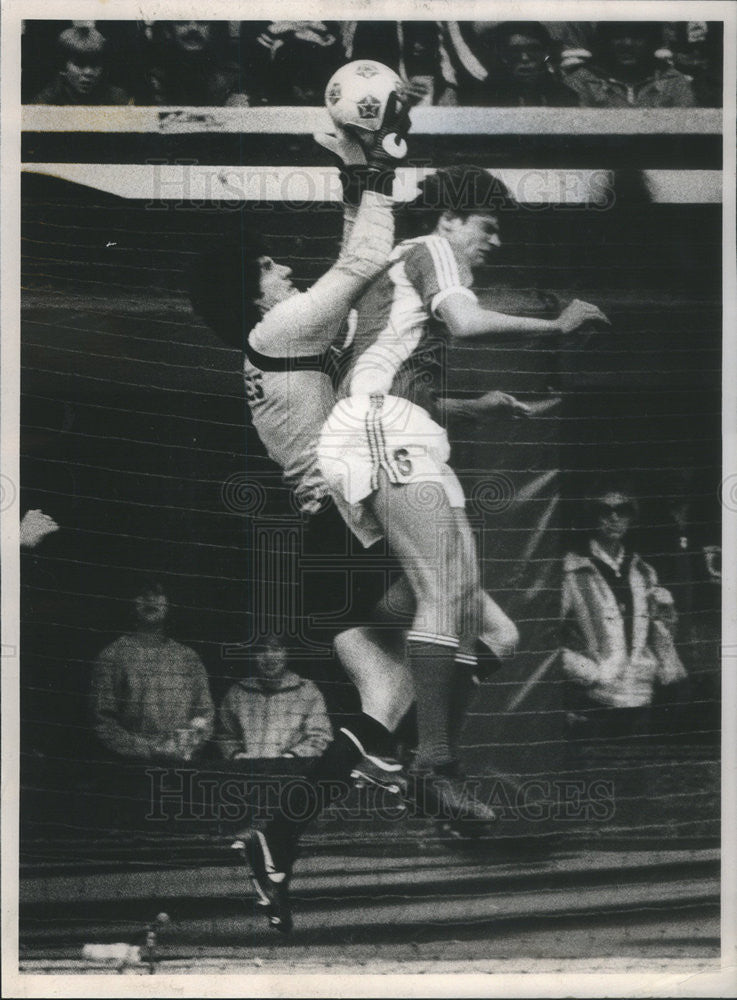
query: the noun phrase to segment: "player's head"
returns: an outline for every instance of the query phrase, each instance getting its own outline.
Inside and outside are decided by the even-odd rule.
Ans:
[[[58,38],[58,47],[62,73],[72,91],[81,98],[89,97],[99,85],[104,73],[104,65],[106,41],[103,35],[93,27],[82,26],[65,29]]]
[[[192,307],[223,341],[243,351],[248,333],[258,322],[263,314],[280,301],[296,292],[290,278],[291,271],[287,266],[277,264],[266,254],[264,242],[258,233],[244,229],[239,220],[230,232],[215,238],[195,257],[187,272],[187,286]]]
[[[465,258],[470,266],[474,267],[484,263],[501,244],[500,233],[501,219],[515,208],[516,204],[504,183],[484,169],[474,166],[456,166],[442,169],[427,177],[419,185],[419,195],[408,208],[408,215],[418,220],[420,229],[446,237],[458,254]]]

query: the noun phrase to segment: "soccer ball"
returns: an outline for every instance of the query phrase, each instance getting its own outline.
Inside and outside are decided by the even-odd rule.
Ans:
[[[343,66],[332,76],[327,85],[325,95],[325,105],[333,121],[337,126],[358,128],[373,132],[378,131],[382,124],[389,96],[395,90],[401,97],[406,89],[399,76],[390,68],[379,62],[371,60],[357,60]]]

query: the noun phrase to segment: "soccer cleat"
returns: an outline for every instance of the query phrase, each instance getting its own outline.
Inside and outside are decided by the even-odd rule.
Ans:
[[[473,829],[477,836],[485,831],[482,828],[496,822],[498,817],[492,809],[477,798],[467,779],[460,774],[456,762],[445,765],[439,765],[432,769],[417,769],[410,772],[411,792],[421,812],[428,817],[462,830],[466,836]]]
[[[257,896],[256,905],[262,909],[267,917],[269,925],[281,933],[287,934],[292,930],[293,924],[288,890],[289,878],[288,873],[277,871],[266,837],[261,831],[249,830],[235,841],[231,847],[240,850],[250,870],[250,877]]]
[[[408,780],[401,763],[396,760],[365,754],[350,774],[356,788],[360,788],[373,786],[385,790],[391,794],[402,797],[406,796],[408,788]]]

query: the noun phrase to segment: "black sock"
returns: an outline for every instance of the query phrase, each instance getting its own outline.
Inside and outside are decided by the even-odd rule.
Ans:
[[[393,735],[384,725],[364,712],[354,716],[341,728],[341,732],[345,732],[348,737],[361,744],[361,749],[367,754],[380,757],[389,757],[393,751],[394,745]]]
[[[450,705],[449,734],[451,752],[456,759],[459,754],[459,748],[460,738],[469,704],[478,688],[478,682],[475,675],[478,665],[477,658],[472,654],[459,653],[456,657],[455,664],[456,670]]]
[[[411,631],[408,635],[408,657],[414,681],[417,710],[418,744],[416,763],[420,768],[446,764],[453,760],[450,736],[450,702],[456,674],[455,659],[458,643],[454,637],[428,634]]]
[[[280,804],[279,810],[266,826],[265,832],[277,869],[290,872],[298,839],[310,824],[330,804],[349,795],[352,788],[351,772],[363,755],[360,744],[368,751],[366,744],[383,735],[389,739],[389,732],[373,718],[362,713],[353,718],[349,724],[339,730],[333,742],[318,761],[309,779],[291,785],[288,796]]]

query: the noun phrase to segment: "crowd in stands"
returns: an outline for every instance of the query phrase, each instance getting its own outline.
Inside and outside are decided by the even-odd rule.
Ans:
[[[102,21],[94,22],[28,21],[24,22],[22,91],[24,103],[61,105],[221,106],[322,105],[326,82],[338,67],[353,59],[372,58],[390,65],[408,82],[417,104],[504,107],[529,106],[621,108],[719,107],[722,102],[722,25],[717,22],[618,22],[250,21]]]

